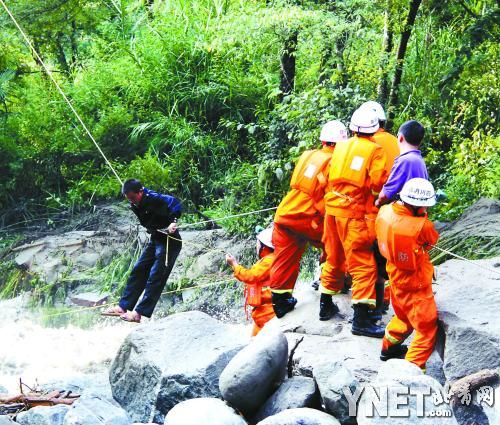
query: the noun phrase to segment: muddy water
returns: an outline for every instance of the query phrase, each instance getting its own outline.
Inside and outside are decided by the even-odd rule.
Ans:
[[[8,392],[16,392],[19,386],[19,379],[31,386],[37,383],[42,385],[48,382],[61,380],[91,373],[105,374],[120,345],[129,332],[137,325],[126,323],[114,318],[101,318],[95,310],[83,313],[63,315],[57,315],[65,310],[61,309],[29,308],[29,297],[25,296],[10,300],[0,301],[0,385],[7,388]]]

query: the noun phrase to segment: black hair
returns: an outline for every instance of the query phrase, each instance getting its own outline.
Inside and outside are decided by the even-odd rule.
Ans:
[[[423,125],[419,122],[415,120],[410,120],[401,125],[399,129],[398,133],[402,134],[407,142],[412,145],[417,147],[421,144],[424,137],[425,131]]]
[[[128,193],[132,192],[136,193],[140,192],[143,188],[143,185],[139,180],[135,179],[129,179],[124,182],[122,189],[122,193],[125,195]]]
[[[355,134],[359,136],[368,138],[372,137],[375,133],[376,132],[371,133],[357,132],[352,132]]]
[[[379,127],[383,129],[385,129],[385,126],[387,122],[386,120],[379,120]]]

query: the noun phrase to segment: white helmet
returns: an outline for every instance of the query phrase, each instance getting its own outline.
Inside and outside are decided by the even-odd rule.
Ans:
[[[434,188],[431,182],[423,178],[413,178],[405,183],[399,195],[402,201],[410,205],[420,207],[430,207],[436,204],[436,196]]]
[[[358,133],[374,134],[379,128],[379,120],[377,114],[371,109],[365,109],[359,108],[352,115],[349,127],[351,131]]]
[[[331,143],[335,143],[345,141],[348,139],[347,129],[343,123],[337,120],[333,120],[327,122],[322,128],[320,136],[320,141],[325,142]]]
[[[359,109],[368,109],[373,110],[376,114],[378,118],[379,121],[381,121],[385,122],[387,119],[386,114],[381,104],[375,101],[367,101],[362,104]]]
[[[272,249],[274,249],[274,244],[273,246],[272,239],[273,227],[270,227],[263,230],[257,234],[257,239],[264,245]]]

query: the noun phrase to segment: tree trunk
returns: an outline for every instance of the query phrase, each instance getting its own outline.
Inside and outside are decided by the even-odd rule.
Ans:
[[[284,47],[281,57],[281,59],[280,92],[281,90],[280,102],[284,97],[292,92],[294,87],[296,70],[296,55],[298,36],[298,31],[294,30],[285,40]]]
[[[378,89],[378,96],[379,102],[383,105],[385,105],[388,99],[389,90],[388,83],[388,59],[393,48],[393,35],[391,21],[391,14],[392,0],[387,0],[384,21],[384,26],[383,45],[381,63],[381,74]]]
[[[73,19],[71,26],[72,30],[70,38],[71,44],[71,67],[75,67],[78,57],[78,53],[77,32],[77,28],[76,23]]]
[[[408,14],[404,29],[402,33],[397,53],[397,59],[395,71],[390,91],[388,111],[389,111],[388,124],[389,130],[392,126],[392,122],[394,117],[394,109],[398,103],[398,91],[402,78],[404,64],[404,60],[409,40],[421,2],[421,0],[411,0]]]
[[[60,31],[57,35],[56,47],[57,53],[57,58],[62,70],[68,75],[69,75],[70,71],[69,67],[64,50],[63,41],[63,35]]]

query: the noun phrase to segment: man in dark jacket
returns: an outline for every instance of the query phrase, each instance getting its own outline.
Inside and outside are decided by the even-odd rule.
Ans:
[[[182,247],[181,237],[177,229],[176,221],[180,217],[182,208],[179,200],[173,196],[161,194],[145,188],[139,180],[131,179],[124,183],[122,192],[129,201],[132,210],[138,218],[141,225],[145,227],[151,235],[150,240],[130,274],[127,284],[118,305],[107,310],[102,314],[110,316],[120,316],[123,320],[131,322],[140,322],[142,316],[151,317]],[[145,292],[140,301],[140,295]]]

